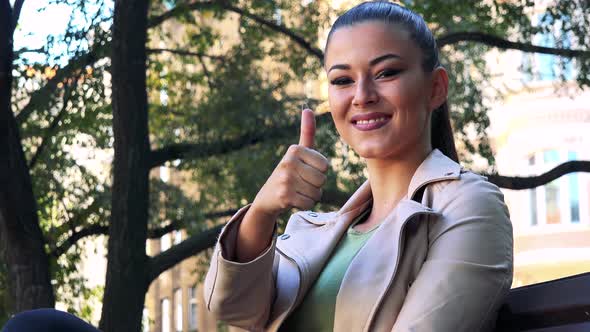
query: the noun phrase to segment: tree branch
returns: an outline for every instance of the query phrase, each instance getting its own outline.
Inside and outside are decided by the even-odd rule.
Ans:
[[[176,220],[165,226],[158,228],[148,230],[148,238],[152,239],[159,238],[168,233],[182,228],[187,226],[186,220]],[[234,214],[239,210],[235,209],[227,209],[229,210],[220,211],[206,214],[204,219],[213,219],[230,216]]]
[[[58,258],[70,249],[74,245],[80,240],[87,237],[99,235],[104,235],[108,234],[109,227],[107,225],[96,224],[87,226],[82,229],[78,231],[73,233],[63,242],[58,246],[57,246],[49,253],[54,257]]]
[[[21,48],[21,49],[14,51],[14,55],[16,59],[17,58],[22,54],[27,53],[45,53],[45,52],[44,48],[32,49],[25,48]]]
[[[108,225],[95,224],[87,226],[76,232],[75,232],[58,246],[49,252],[54,257],[59,257],[69,250],[77,242],[87,237],[108,234],[109,230]],[[157,239],[170,232],[186,227],[186,220],[176,220],[165,226],[149,230],[147,235],[149,239]],[[336,190],[326,190],[323,195],[321,202],[327,204],[338,206],[344,205],[350,194]],[[228,209],[205,214],[203,219],[214,219],[233,216],[239,209]],[[76,219],[81,219],[85,218],[100,205],[96,199],[89,208],[85,209],[83,214],[79,215]],[[215,237],[212,242],[207,240],[206,244],[215,244]],[[209,233],[204,238],[215,235],[208,230]],[[201,241],[197,241],[198,243],[192,245],[201,245]]]
[[[240,8],[234,6],[230,4],[224,4],[223,7],[228,10],[239,14],[252,20],[270,29],[281,33],[285,35],[291,39],[296,43],[306,50],[312,55],[316,57],[319,61],[323,63],[324,53],[318,48],[314,47],[311,43],[307,41],[302,37],[298,35],[284,25],[282,24],[278,25],[273,22],[248,12]]]
[[[207,81],[207,83],[210,89],[212,89],[215,87],[215,83],[213,81],[209,71],[204,61],[202,56],[198,56],[199,61],[201,65],[203,72]]]
[[[81,239],[90,236],[108,233],[108,225],[94,224],[85,227],[78,231],[73,230],[71,235],[59,245],[56,244],[54,248],[50,252],[51,256],[58,257],[65,253],[69,248],[77,243]],[[98,211],[110,194],[110,191],[104,191],[99,193],[94,197],[92,203],[84,209],[77,212],[68,222],[74,228],[85,223],[89,216]]]
[[[63,103],[62,107],[59,112],[52,121],[50,125],[47,129],[44,135],[40,144],[37,148],[34,154],[29,163],[29,169],[32,169],[35,165],[38,159],[44,150],[50,137],[53,135],[56,128],[60,121],[66,113],[67,103],[71,95],[71,87],[66,84],[65,87],[63,99]],[[76,85],[76,83],[73,84]]]
[[[211,1],[200,1],[202,2],[184,3],[180,4],[176,6],[168,11],[160,15],[149,18],[147,26],[151,28],[155,27],[161,24],[168,19],[176,17],[187,11],[191,11],[201,9],[211,8],[215,6],[220,6],[219,2]]]
[[[153,257],[150,264],[148,275],[148,281],[151,282],[162,273],[185,259],[197,254],[204,250],[214,246],[221,230],[225,224],[214,227],[189,238],[177,245]],[[322,198],[322,203],[340,206],[347,200],[350,194],[336,190],[325,192]],[[230,210],[232,216],[238,210]]]
[[[94,48],[90,51],[70,60],[67,65],[57,71],[55,76],[48,80],[46,84],[31,94],[29,101],[16,116],[17,123],[21,124],[37,109],[47,109],[47,105],[43,103],[57,90],[58,84],[73,76],[76,72],[81,70],[87,66],[91,65],[103,56],[109,45],[102,45]]]
[[[560,177],[569,173],[580,172],[590,172],[590,161],[569,161],[559,165],[547,172],[537,176],[525,177],[510,177],[492,174],[493,175],[486,175],[489,181],[502,188],[517,190],[530,189],[542,186]]]
[[[583,50],[567,49],[537,46],[529,43],[517,42],[513,42],[500,37],[485,33],[479,32],[456,32],[441,37],[437,39],[437,44],[439,48],[441,48],[446,45],[454,44],[463,41],[469,41],[481,43],[490,46],[505,50],[510,49],[518,50],[529,53],[538,53],[556,55],[569,58],[582,57],[590,57],[590,50]]]
[[[264,130],[256,130],[235,138],[217,142],[191,143],[172,144],[152,151],[151,162],[150,167],[153,168],[164,164],[165,162],[178,159],[186,159],[190,158],[194,159],[205,158],[215,155],[224,154],[239,150],[252,145],[271,140],[295,136],[299,127],[299,123],[293,123],[287,125],[268,128]],[[317,120],[322,122],[329,121],[330,113],[326,113],[316,116]]]
[[[226,57],[215,55],[210,55],[202,53],[194,52],[183,50],[172,49],[160,48],[156,48],[152,49],[148,48],[147,51],[148,54],[153,54],[165,52],[176,54],[184,56],[192,56],[208,58],[220,61],[224,61]]]
[[[150,283],[162,273],[187,258],[197,254],[215,245],[218,236],[224,225],[219,225],[202,232],[187,239],[150,259],[147,279]]]
[[[160,274],[185,259],[215,245],[217,237],[223,225],[220,225],[201,233],[188,239],[166,251],[152,258],[148,280],[152,281]],[[528,189],[544,185],[566,174],[574,172],[590,172],[590,161],[569,161],[558,166],[548,172],[538,176],[528,177],[508,177],[496,175],[488,175],[489,181],[503,188],[510,189]],[[325,192],[322,202],[341,206],[350,194],[337,191]]]
[[[108,225],[94,224],[85,227],[71,234],[67,239],[50,251],[50,255],[57,257],[62,255],[80,240],[87,237],[101,235],[107,235],[109,230]],[[178,221],[174,221],[167,225],[162,227],[148,230],[147,237],[151,239],[159,238],[164,235],[172,231],[180,229],[187,225],[183,219]],[[204,219],[212,219],[230,216],[236,213],[238,209],[227,209],[229,210],[224,210],[205,214]],[[91,208],[89,207],[85,212]],[[85,213],[86,216],[89,213]]]
[[[179,5],[159,16],[151,18],[148,24],[148,27],[153,27],[158,25],[168,19],[175,17],[188,10],[189,11],[207,8],[211,8],[217,6],[224,9],[238,14],[248,18],[270,29],[281,33],[288,37],[322,62],[324,54],[320,49],[315,47],[309,42],[282,24],[279,25],[273,22],[259,16],[246,11],[238,7],[232,5],[228,2],[224,1],[219,1],[215,2],[211,1],[205,1],[203,2],[198,2]]]
[[[25,0],[16,0],[13,7],[13,13],[12,26],[13,31],[15,30],[19,20],[20,14],[24,1]]]

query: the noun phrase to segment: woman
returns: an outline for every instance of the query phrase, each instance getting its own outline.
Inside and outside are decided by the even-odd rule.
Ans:
[[[229,324],[255,331],[488,331],[493,329],[497,311],[511,285],[513,252],[512,228],[502,194],[497,187],[479,176],[462,169],[458,163],[446,103],[449,77],[439,63],[435,41],[421,16],[392,3],[370,2],[356,6],[338,18],[330,31],[325,51],[325,68],[329,82],[329,106],[338,134],[366,161],[369,178],[338,212],[326,213],[304,211],[293,214],[283,235],[276,236],[276,217],[288,208],[310,209],[320,197],[328,161],[313,149],[315,127],[311,110],[303,111],[300,143],[290,148],[251,204],[243,208],[232,217],[220,235],[205,282],[205,297],[207,308]]]

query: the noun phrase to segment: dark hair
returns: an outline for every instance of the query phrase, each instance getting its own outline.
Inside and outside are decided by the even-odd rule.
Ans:
[[[435,38],[423,19],[420,15],[397,4],[381,1],[375,1],[373,2],[365,2],[354,7],[346,12],[337,19],[331,28],[326,43],[326,50],[332,35],[337,29],[369,21],[377,21],[400,26],[409,32],[412,39],[422,51],[423,57],[422,67],[427,72],[431,72],[435,69],[440,66],[438,51]],[[433,148],[437,148],[448,157],[458,162],[458,158],[451,126],[448,105],[446,101],[432,113],[431,124],[431,143]]]

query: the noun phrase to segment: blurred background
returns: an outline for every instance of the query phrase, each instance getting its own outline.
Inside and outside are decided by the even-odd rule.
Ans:
[[[106,331],[239,331],[215,321],[206,311],[201,283],[215,239],[224,222],[239,208],[251,201],[289,145],[297,142],[300,110],[305,103],[316,112],[318,125],[317,148],[333,165],[319,210],[335,210],[366,178],[363,161],[338,138],[327,105],[327,82],[322,65],[325,37],[336,16],[361,1],[329,0],[164,0],[121,2],[110,0],[0,0],[0,59],[5,75],[1,75],[0,154],[0,327],[14,312],[48,306],[72,312]],[[590,66],[590,6],[586,0],[505,0],[473,1],[409,0],[399,2],[424,16],[437,39],[443,63],[451,79],[449,102],[461,163],[501,186],[510,210],[515,234],[515,271],[513,288],[590,271]]]

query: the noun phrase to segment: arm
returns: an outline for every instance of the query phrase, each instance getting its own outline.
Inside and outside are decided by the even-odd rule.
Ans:
[[[278,265],[275,259],[276,234],[277,230],[275,224],[270,245],[256,257],[246,262],[240,262],[233,260],[236,255],[236,244],[238,236],[238,230],[243,219],[250,206],[246,206],[237,212],[223,229],[216,244],[204,285],[205,298],[207,309],[215,314],[216,318],[224,321],[231,325],[237,326],[253,331],[260,331],[268,321],[275,291],[275,277]]]
[[[466,184],[450,184],[437,195],[439,202],[434,201],[435,208],[443,213],[443,217],[429,225],[429,253],[416,279],[409,290],[403,305],[392,331],[441,332],[468,332],[489,330],[495,322],[497,311],[509,289],[512,281],[513,249],[512,227],[502,194],[496,186],[478,179],[472,180],[475,176],[470,174]]]
[[[325,183],[327,178],[325,174],[329,167],[328,160],[318,152],[312,149],[315,132],[315,120],[312,110],[303,110],[301,122],[301,133],[299,145],[292,145],[258,193],[253,203],[237,212],[223,229],[215,248],[205,282],[205,298],[208,310],[216,314],[217,318],[233,325],[256,331],[263,329],[269,319],[272,304],[275,294],[275,283],[279,259],[275,255],[277,226],[276,221],[278,215],[290,208],[309,209],[321,198],[321,188]]]

